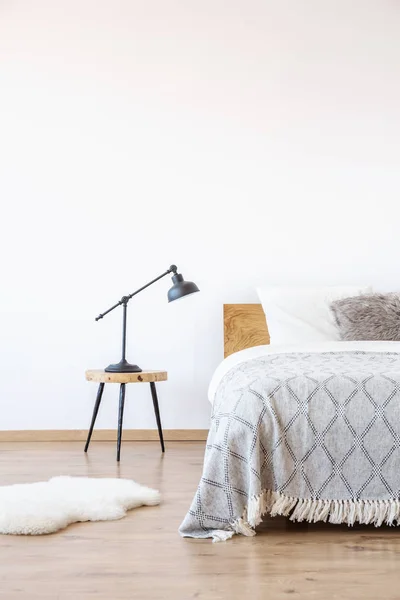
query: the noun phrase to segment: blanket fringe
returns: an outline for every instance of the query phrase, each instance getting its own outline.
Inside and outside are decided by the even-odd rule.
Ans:
[[[351,526],[356,522],[363,524],[373,524],[378,527],[385,523],[389,525],[400,524],[400,500],[337,500],[307,499],[290,497],[271,490],[263,490],[259,495],[251,498],[243,516],[232,523],[233,531],[228,533],[239,533],[246,536],[255,536],[254,528],[262,521],[262,517],[267,514],[273,517],[278,515],[289,516],[291,521],[306,521],[313,523],[320,521],[329,522],[335,524],[345,523]],[[230,535],[225,537],[226,540]]]
[[[231,538],[235,533],[235,531],[219,530],[214,530],[212,533],[212,541],[214,542],[218,542],[225,541]]]

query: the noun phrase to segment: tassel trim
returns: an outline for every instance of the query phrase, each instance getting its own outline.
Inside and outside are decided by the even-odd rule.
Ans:
[[[384,523],[388,525],[400,524],[400,500],[337,500],[307,499],[290,497],[271,490],[263,490],[260,494],[251,498],[243,516],[232,523],[233,534],[235,533],[250,537],[256,534],[254,528],[261,522],[264,515],[268,514],[273,517],[278,515],[289,516],[291,521],[306,521],[313,523],[320,521],[336,524],[347,523],[350,527],[356,522],[363,524],[374,524],[377,528]],[[217,537],[212,541],[220,541]]]

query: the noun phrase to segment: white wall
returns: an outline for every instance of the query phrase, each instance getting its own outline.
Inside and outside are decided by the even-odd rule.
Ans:
[[[170,306],[165,299],[170,280],[163,280],[130,303],[129,359],[145,367],[169,369],[170,381],[158,386],[165,428],[207,428],[210,410],[206,398],[208,380],[222,356],[222,302],[256,301],[254,286],[259,283],[371,283],[386,289],[399,289],[400,95],[400,5],[390,0],[118,0],[6,0],[0,3],[0,114],[1,276],[0,429],[83,428],[88,426],[96,386],[83,381],[86,367],[101,367],[119,358],[120,316],[117,312],[97,324],[93,317],[176,261],[185,276],[199,284],[202,293]],[[129,386],[125,427],[155,427],[148,386]],[[109,386],[97,426],[107,428],[116,425],[117,389]]]

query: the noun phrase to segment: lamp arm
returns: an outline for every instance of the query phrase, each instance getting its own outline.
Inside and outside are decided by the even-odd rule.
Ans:
[[[177,269],[176,265],[171,265],[168,270],[163,273],[140,288],[134,292],[127,296],[123,296],[120,301],[119,301],[103,313],[102,313],[95,318],[95,322],[101,319],[106,315],[116,308],[121,305],[126,305],[130,299],[165,276],[171,273],[176,273]]]

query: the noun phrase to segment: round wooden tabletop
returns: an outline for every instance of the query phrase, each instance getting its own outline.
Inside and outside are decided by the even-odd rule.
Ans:
[[[150,370],[134,373],[117,373],[107,372],[103,370],[87,370],[85,374],[87,380],[90,381],[104,383],[131,383],[152,382],[167,381],[167,371]]]

